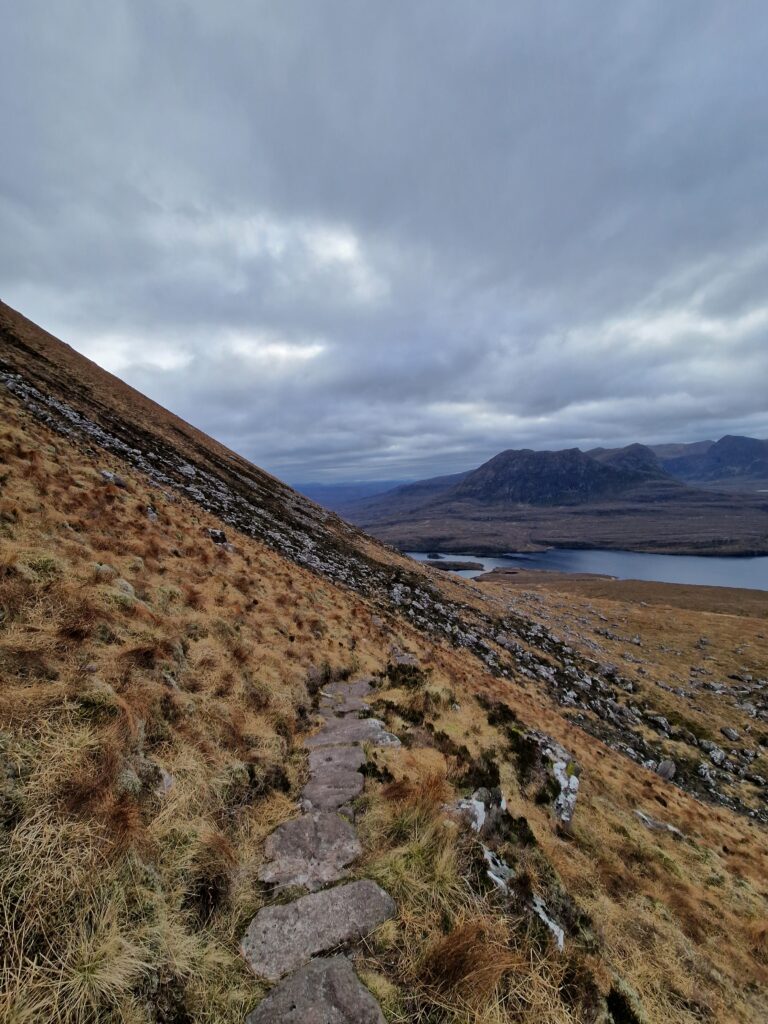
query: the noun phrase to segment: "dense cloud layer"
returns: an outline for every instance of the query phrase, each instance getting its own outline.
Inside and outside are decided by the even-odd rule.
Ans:
[[[0,77],[5,113],[0,181],[0,296],[142,390],[268,469],[290,480],[423,476],[465,468],[504,448],[697,439],[734,431],[768,437],[768,78],[768,10],[762,0],[725,4],[718,0],[534,2],[272,0],[115,0],[111,2],[27,0],[5,12]]]

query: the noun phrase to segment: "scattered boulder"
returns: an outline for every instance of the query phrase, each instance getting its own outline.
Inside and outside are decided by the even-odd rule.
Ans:
[[[740,734],[735,728],[731,727],[722,727],[720,730],[721,734],[725,736],[729,740],[733,742],[737,742],[740,738]]]
[[[124,478],[114,472],[102,469],[100,473],[105,482],[109,483],[119,488],[124,489],[128,486]]]
[[[225,545],[228,543],[226,534],[223,530],[211,528],[206,528],[205,533],[216,544],[221,545]]]
[[[94,574],[98,580],[106,582],[113,580],[118,574],[116,569],[108,563],[95,562],[94,565]]]
[[[392,646],[390,653],[390,663],[398,667],[418,667],[418,660],[414,655],[409,652],[404,651],[396,646]]]
[[[656,768],[656,774],[666,781],[670,781],[675,777],[676,771],[676,765],[674,761],[670,759],[665,759],[660,762]]]
[[[670,724],[668,720],[665,716],[657,715],[649,715],[647,721],[658,731],[666,734],[670,734]]]
[[[683,833],[675,827],[669,824],[654,818],[650,815],[640,809],[636,809],[634,813],[640,822],[647,828],[652,831],[658,831],[665,832],[678,839],[684,838]]]
[[[557,826],[566,832],[570,830],[577,800],[580,783],[580,769],[572,754],[546,734],[530,728],[518,741],[518,760],[520,775],[526,780],[539,776],[541,782],[540,795],[545,796],[550,792]]]
[[[558,950],[562,952],[564,948],[565,936],[564,930],[550,915],[544,902],[540,896],[534,893],[531,904],[531,908],[536,915],[548,929],[554,937]]]

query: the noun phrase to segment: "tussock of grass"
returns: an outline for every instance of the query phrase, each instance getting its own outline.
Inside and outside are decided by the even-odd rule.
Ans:
[[[579,1019],[564,1002],[560,988],[566,965],[530,939],[522,922],[509,917],[492,894],[483,895],[477,881],[475,840],[443,816],[443,806],[452,791],[444,776],[429,773],[411,782],[401,780],[384,786],[371,798],[359,826],[367,849],[371,851],[362,872],[375,879],[395,897],[400,912],[395,925],[383,929],[372,939],[365,965],[373,991],[380,991],[394,1021],[439,1021],[449,1024],[500,1024],[504,1022],[565,1022]]]
[[[295,794],[304,766],[293,739],[311,701],[305,683],[309,663],[327,661],[329,673],[340,671],[339,656],[350,649],[333,631],[321,644],[305,625],[326,587],[286,588],[279,559],[253,542],[233,553],[219,552],[202,530],[197,509],[141,492],[143,485],[126,474],[128,488],[107,487],[74,449],[46,450],[31,460],[10,434],[0,444],[8,472],[0,540],[0,972],[0,1019],[19,1023],[59,1020],[63,1024],[175,1021],[203,1024],[241,1021],[263,993],[237,953],[240,936],[265,897],[257,877],[264,840],[276,825],[295,813]],[[159,510],[159,523],[145,519],[149,504]]]
[[[256,542],[227,531],[236,549],[222,552],[204,531],[220,525],[183,499],[164,493],[110,457],[76,448],[23,416],[8,395],[0,394],[6,428],[0,440],[0,1019],[25,1024],[57,1020],[69,1024],[228,1024],[242,1021],[264,992],[237,954],[238,939],[266,896],[257,878],[265,837],[293,813],[304,762],[294,743],[319,687],[334,678],[382,671],[393,644],[417,653],[421,669],[402,680],[380,677],[380,709],[404,739],[404,747],[378,753],[366,785],[360,828],[369,853],[359,872],[377,878],[398,900],[399,917],[377,931],[357,965],[391,1021],[460,1024],[592,1023],[603,995],[621,1020],[674,1024],[753,1024],[766,1018],[768,962],[764,883],[767,861],[764,830],[724,810],[704,806],[571,726],[538,683],[522,676],[494,679],[471,654],[413,629],[406,619],[296,567]],[[443,820],[442,803],[479,785],[501,787],[518,826],[505,849],[529,889],[556,897],[552,879],[559,877],[571,902],[552,902],[553,913],[573,912],[565,955],[556,954],[545,932],[478,883],[475,839]],[[574,833],[566,843],[553,830],[549,808],[523,791],[503,733],[474,698],[509,706],[511,718],[549,732],[573,752],[583,769]],[[475,608],[495,616],[509,609],[487,592],[442,577],[431,584],[462,604],[471,628]],[[640,805],[683,829],[685,843],[646,832],[633,815]],[[714,665],[724,679],[741,626],[721,622]],[[707,731],[718,736],[720,699],[700,694]],[[359,537],[355,543],[377,561],[402,567],[400,556]],[[676,615],[648,634],[670,649],[681,618]],[[743,663],[757,673],[765,641],[755,636]],[[118,470],[128,486],[105,485],[100,469]],[[566,613],[577,621],[592,613],[575,597]],[[690,615],[690,637],[716,631]],[[589,917],[595,934],[582,936],[577,908]],[[636,680],[643,700],[650,684]]]

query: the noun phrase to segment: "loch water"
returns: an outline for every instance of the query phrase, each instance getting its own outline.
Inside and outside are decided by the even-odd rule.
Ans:
[[[701,585],[768,590],[768,556],[738,557],[666,555],[604,550],[552,549],[544,552],[528,553],[509,553],[503,556],[489,557],[472,553],[444,553],[443,558],[454,560],[468,559],[483,564],[483,570],[463,570],[457,574],[468,578],[473,578],[496,567],[512,567],[529,570],[545,570],[568,573],[588,573],[612,576],[617,578],[692,585]],[[418,561],[425,561],[432,553],[407,551],[406,554]]]

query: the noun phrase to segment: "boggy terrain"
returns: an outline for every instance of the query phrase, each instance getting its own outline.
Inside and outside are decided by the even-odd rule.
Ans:
[[[238,1022],[294,1012],[280,1003],[280,982],[249,965],[244,937],[265,908],[275,920],[316,886],[290,874],[276,836],[328,799],[355,827],[340,879],[322,878],[316,893],[333,901],[337,887],[362,882],[381,891],[382,920],[315,943],[298,981],[310,987],[329,977],[353,999],[336,1019],[461,1022],[759,1022],[768,1014],[768,963],[765,704],[766,620],[760,594],[717,596],[709,606],[676,591],[589,592],[612,581],[542,582],[464,581],[413,563],[323,511],[93,366],[6,308],[2,320],[0,491],[0,1018],[16,1022]],[[313,757],[346,680],[356,685],[342,713],[355,737],[333,731],[332,750],[355,746],[356,766],[318,778]]]

